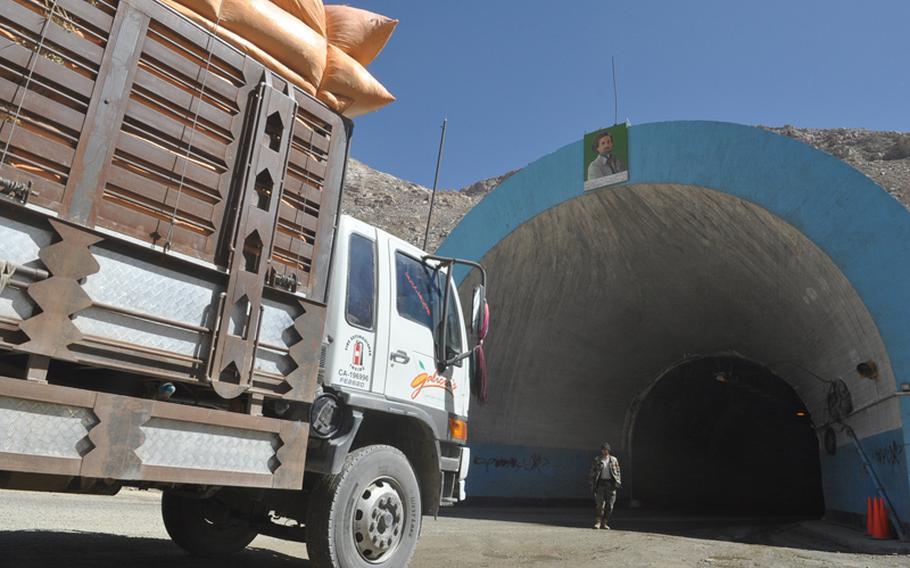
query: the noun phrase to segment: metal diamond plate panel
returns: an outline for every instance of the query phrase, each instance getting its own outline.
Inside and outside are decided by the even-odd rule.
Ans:
[[[0,316],[13,319],[22,320],[26,319],[32,316],[34,311],[34,304],[24,291],[11,287],[7,287],[0,294]]]
[[[80,458],[93,447],[87,437],[88,431],[98,422],[92,412],[87,409],[4,397],[0,397],[0,452],[41,456],[72,458]]]
[[[300,340],[298,333],[293,328],[294,319],[296,315],[294,309],[290,306],[267,300],[263,300],[263,318],[259,336],[260,342],[289,347]]]
[[[144,443],[135,452],[145,465],[150,465],[260,474],[272,474],[275,454],[280,444],[276,434],[177,421],[168,419],[154,418],[141,428],[145,437]]]
[[[285,376],[291,372],[296,366],[291,358],[286,355],[263,349],[258,349],[255,362],[255,369],[259,371]]]
[[[192,356],[200,357],[205,352],[204,348],[207,343],[201,334],[110,312],[96,308],[89,308],[73,318],[73,322],[83,334],[96,336],[127,343]]]
[[[4,217],[2,226],[0,226],[0,241],[4,244],[0,252],[0,259],[11,261],[19,265],[25,265],[38,259],[39,248],[50,244],[52,236],[51,231],[41,229]]]
[[[88,276],[84,288],[90,297],[95,301],[133,310],[193,325],[205,325],[211,318],[218,294],[223,290],[213,282],[191,276],[109,250],[97,245],[91,249],[101,268],[98,273]]]

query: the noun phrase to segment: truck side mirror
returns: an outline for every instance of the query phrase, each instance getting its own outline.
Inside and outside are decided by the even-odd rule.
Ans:
[[[485,402],[487,398],[487,368],[483,343],[489,331],[490,319],[490,311],[485,296],[485,288],[483,284],[476,286],[473,292],[471,328],[477,339],[477,343],[471,353],[471,390],[478,398],[480,402]]]

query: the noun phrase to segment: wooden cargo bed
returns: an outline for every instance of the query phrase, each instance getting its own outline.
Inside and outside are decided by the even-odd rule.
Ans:
[[[5,0],[0,20],[0,350],[4,350],[0,373],[34,385],[30,400],[64,400],[69,392],[91,391],[95,397],[163,398],[168,382],[176,389],[171,399],[140,405],[147,420],[157,414],[177,420],[184,411],[192,422],[207,412],[253,415],[238,418],[267,421],[313,400],[320,358],[329,267],[350,127],[339,115],[231,46],[154,0]],[[2,380],[0,412],[18,391]],[[140,479],[175,480],[173,476],[142,474]]]

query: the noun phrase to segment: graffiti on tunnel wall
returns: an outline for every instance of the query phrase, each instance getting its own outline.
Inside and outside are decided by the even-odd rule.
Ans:
[[[895,466],[901,463],[903,452],[903,446],[892,440],[890,444],[880,447],[874,449],[872,453],[873,459],[880,464],[892,466]]]
[[[588,485],[588,475],[593,451],[588,449],[548,448],[498,444],[471,444],[472,455],[470,471],[467,480],[467,493],[469,497],[489,497],[522,498],[537,497],[578,499],[591,497]]]
[[[531,456],[522,458],[516,457],[490,457],[478,456],[474,458],[474,464],[484,468],[487,472],[491,468],[499,470],[538,471],[548,468],[550,465],[550,460],[539,453],[533,453]]]

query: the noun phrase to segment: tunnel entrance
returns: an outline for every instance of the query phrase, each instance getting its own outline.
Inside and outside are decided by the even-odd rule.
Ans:
[[[896,388],[888,354],[870,311],[837,264],[795,227],[753,203],[702,186],[632,185],[589,193],[549,209],[514,230],[484,256],[495,332],[489,338],[490,405],[471,407],[472,443],[485,445],[489,460],[515,456],[539,456],[551,464],[547,471],[472,473],[474,495],[586,498],[584,476],[592,448],[611,441],[624,467],[623,499],[634,498],[659,507],[720,507],[729,496],[729,507],[750,514],[762,510],[821,511],[818,453],[808,420],[802,420],[802,439],[792,433],[801,423],[783,420],[782,413],[804,409],[821,426],[832,419],[826,405],[831,379],[844,378],[856,406],[886,396]],[[844,502],[863,504],[840,461],[822,459],[825,505],[847,511]],[[698,365],[730,364],[739,380],[724,391],[710,372],[697,373]],[[879,425],[901,423],[897,403],[880,416],[867,413],[865,436],[882,432]],[[647,386],[674,366],[679,376],[660,379],[633,424],[630,411]],[[858,363],[877,361],[880,377],[872,381],[857,374]],[[708,420],[700,439],[687,439],[687,420]],[[657,463],[650,464],[637,448],[655,447]],[[469,292],[478,280],[471,274],[460,288]],[[630,440],[631,431],[647,437],[649,428],[659,429],[644,440]],[[726,461],[719,455],[722,448],[735,456]],[[768,397],[790,405],[772,406]]]
[[[817,518],[825,514],[817,439],[809,412],[790,385],[765,367],[739,357],[718,356],[687,361],[666,372],[647,392],[641,400],[631,428],[629,482],[631,497],[649,508],[683,509],[689,512],[711,512],[746,515],[784,515]]]

